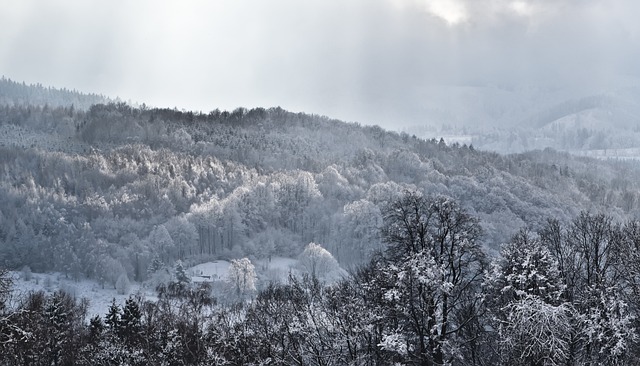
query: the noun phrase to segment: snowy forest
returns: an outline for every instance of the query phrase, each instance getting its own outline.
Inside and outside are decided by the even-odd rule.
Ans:
[[[622,158],[637,158],[640,139],[640,127],[637,118],[640,111],[638,82],[633,79],[626,79],[621,84],[609,91],[583,89],[573,90],[569,87],[549,87],[465,86],[433,87],[427,95],[432,107],[424,111],[422,118],[424,122],[413,126],[406,126],[404,130],[419,137],[447,136],[451,139],[473,143],[477,148],[505,153],[514,153],[550,147],[555,149],[569,151],[575,154],[590,156],[604,156]]]
[[[0,364],[9,365],[597,365],[637,364],[640,360],[638,339],[640,295],[640,167],[635,161],[597,160],[548,149],[503,155],[440,139],[425,140],[416,136],[274,107],[205,112],[155,108],[112,101],[105,97],[17,83],[4,78],[0,82],[0,269]],[[89,279],[112,289],[130,281],[155,287],[156,300],[133,294],[124,304],[112,303],[106,314],[90,316],[87,301],[63,290],[15,295],[12,288],[18,273],[57,273],[76,281]],[[227,291],[216,291],[209,282],[193,282],[184,269],[217,259],[232,262]],[[255,263],[276,257],[297,258],[306,271],[290,273],[284,281],[256,275]],[[341,276],[325,276],[329,269],[341,268]]]

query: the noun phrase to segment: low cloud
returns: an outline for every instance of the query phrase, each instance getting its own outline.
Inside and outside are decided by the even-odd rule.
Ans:
[[[58,0],[49,2],[0,0],[3,11],[0,15],[0,70],[9,78],[108,94],[156,105],[207,111],[217,107],[226,108],[280,105],[287,108],[393,127],[395,123],[420,121],[424,91],[442,85],[497,85],[546,84],[609,86],[622,75],[638,75],[639,26],[634,17],[640,13],[640,3],[630,0],[355,0],[349,2],[280,0],[270,1],[251,0],[189,1],[112,1]]]

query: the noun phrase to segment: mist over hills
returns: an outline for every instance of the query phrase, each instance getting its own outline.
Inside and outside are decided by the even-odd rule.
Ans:
[[[635,160],[592,159],[550,149],[503,155],[462,143],[420,137],[304,113],[293,113],[278,107],[194,112],[108,102],[76,107],[97,97],[8,82],[0,108],[0,347],[0,360],[7,365],[67,363],[71,365],[120,364],[261,364],[274,360],[283,365],[329,360],[348,365],[452,363],[456,365],[521,364],[524,359],[630,364],[638,359],[637,328],[640,250],[640,167]],[[139,288],[156,289],[152,299],[134,293],[122,304],[111,302],[105,315],[87,319],[87,300],[77,299],[71,290],[29,293],[11,303],[11,280],[29,282],[33,271],[71,279],[96,281],[94,299],[105,299],[105,288],[125,295],[131,279]],[[545,111],[557,126],[550,127],[557,134],[567,113],[584,113],[618,103],[599,96]],[[298,265],[285,283],[269,264],[273,258]],[[224,277],[198,276],[185,269],[212,267],[227,268]],[[21,270],[21,280],[3,269]]]
[[[640,105],[637,101],[640,93],[633,78],[628,80],[616,82],[618,86],[609,88],[577,87],[483,85],[471,86],[444,86],[425,89],[418,99],[424,104],[423,122],[403,128],[408,133],[427,138],[444,136],[452,141],[458,140],[472,142],[476,147],[504,153],[521,152],[538,149],[551,148],[585,155],[591,150],[612,150],[640,147],[639,122]]]
[[[548,150],[509,155],[481,151],[465,144],[450,144],[323,117],[271,108],[216,110],[206,114],[170,109],[135,108],[123,103],[95,104],[85,110],[64,105],[65,96],[74,94],[76,101],[87,102],[99,97],[28,86],[3,81],[18,91],[3,100],[20,98],[15,95],[46,93],[35,98],[59,107],[39,107],[12,102],[0,108],[1,182],[0,263],[12,269],[28,264],[35,270],[58,270],[91,277],[105,276],[93,263],[116,263],[138,281],[145,278],[145,268],[156,254],[166,261],[213,256],[232,258],[241,256],[298,255],[309,241],[323,244],[345,265],[365,261],[372,252],[382,247],[378,233],[384,206],[407,189],[454,198],[482,221],[486,248],[495,249],[521,227],[539,228],[550,216],[567,222],[581,211],[605,212],[621,220],[637,215],[640,204],[638,194],[639,170],[634,163],[618,161],[597,161]],[[171,245],[159,248],[155,238],[160,233],[169,233]],[[608,99],[597,99],[594,103],[605,103]]]

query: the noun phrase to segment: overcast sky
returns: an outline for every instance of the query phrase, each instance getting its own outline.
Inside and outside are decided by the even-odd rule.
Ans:
[[[238,106],[280,106],[291,110],[322,114],[350,121],[370,122],[389,127],[401,120],[418,120],[421,90],[448,85],[532,85],[608,87],[616,79],[640,75],[640,0],[230,0],[180,1],[0,0],[0,73],[11,79],[114,96],[155,106],[184,108],[207,112],[215,108],[232,109]]]

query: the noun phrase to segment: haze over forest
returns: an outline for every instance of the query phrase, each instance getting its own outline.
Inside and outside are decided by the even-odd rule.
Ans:
[[[638,4],[629,0],[545,1],[478,0],[232,1],[151,2],[25,1],[15,4],[0,0],[0,195],[0,365],[492,365],[631,365],[640,363],[640,93]]]
[[[395,363],[480,365],[543,358],[553,363],[594,362],[633,364],[637,358],[637,264],[639,260],[640,170],[636,161],[582,158],[549,149],[511,155],[480,151],[470,145],[423,138],[309,114],[289,112],[278,107],[210,111],[206,113],[132,106],[100,96],[21,83],[0,79],[0,204],[0,263],[15,272],[0,272],[2,360],[7,365],[61,363],[76,365],[177,362],[190,365],[259,363],[274,359],[285,366],[302,362],[362,365]],[[95,283],[89,295],[96,302],[107,293],[129,294],[131,282],[148,291],[132,294],[122,305],[113,301],[104,316],[87,317],[87,301],[62,279]],[[229,272],[219,277],[199,276],[196,268],[218,266],[222,260]],[[43,289],[17,297],[11,287],[37,285],[43,275]],[[266,347],[247,351],[250,344],[262,344]],[[51,273],[59,274],[55,292]],[[533,351],[521,339],[535,341]],[[284,258],[290,267],[278,267]],[[537,319],[522,323],[511,319]]]
[[[294,0],[258,1],[189,1],[178,4],[162,1],[113,1],[104,3],[69,0],[44,3],[34,0],[3,3],[0,21],[6,28],[0,36],[0,71],[15,80],[98,93],[155,106],[207,112],[216,108],[232,110],[238,107],[280,107],[290,110],[325,115],[342,120],[382,126],[394,130],[424,125],[462,127],[509,127],[552,122],[535,117],[556,106],[594,96],[613,97],[613,103],[635,102],[640,71],[636,61],[640,55],[640,27],[635,18],[640,6],[634,0],[568,0],[546,1],[474,0],[358,0],[347,3],[315,0],[303,3]]]

